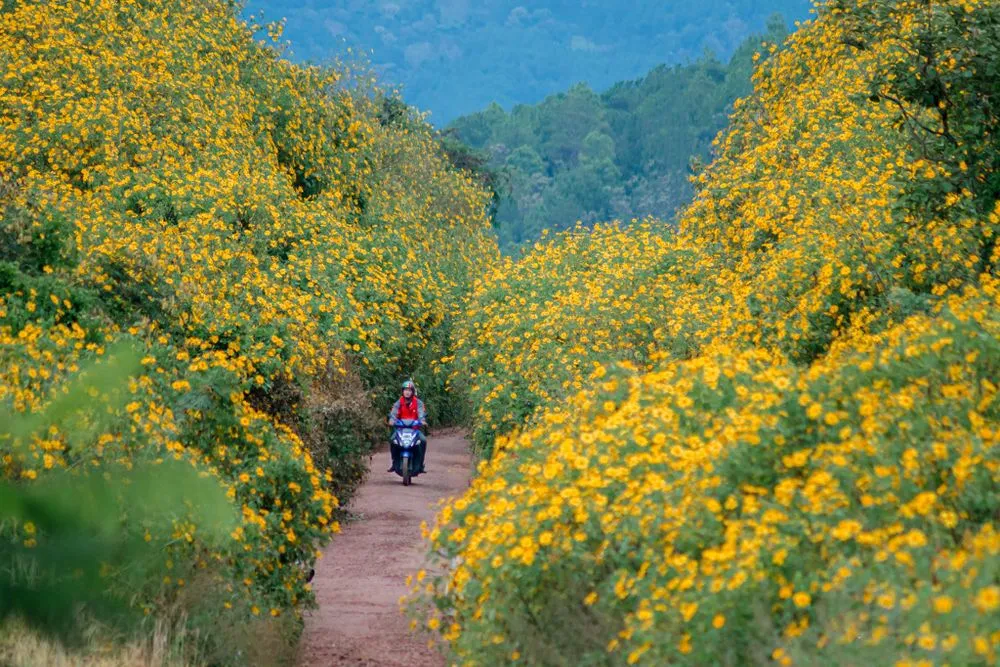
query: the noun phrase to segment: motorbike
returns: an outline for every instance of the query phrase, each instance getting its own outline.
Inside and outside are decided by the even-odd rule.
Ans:
[[[416,462],[422,460],[420,449],[421,444],[420,435],[421,424],[419,420],[412,420],[396,419],[393,425],[394,429],[391,444],[399,453],[399,465],[395,468],[395,472],[402,477],[404,486],[409,486],[413,477],[420,474],[417,470]]]

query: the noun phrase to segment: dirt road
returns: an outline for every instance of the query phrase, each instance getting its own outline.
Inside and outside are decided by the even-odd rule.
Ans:
[[[415,479],[410,487],[403,487],[399,476],[384,471],[389,467],[389,455],[387,451],[375,455],[368,480],[348,507],[357,519],[347,523],[318,562],[314,582],[319,608],[307,616],[299,664],[303,667],[363,666],[412,667],[440,667],[445,661],[426,645],[426,639],[410,634],[408,620],[399,612],[399,598],[406,593],[405,578],[421,568],[424,559],[420,530],[421,521],[433,522],[436,504],[440,499],[461,493],[467,486],[471,471],[468,443],[460,431],[442,431],[431,434],[426,465],[428,473]]]

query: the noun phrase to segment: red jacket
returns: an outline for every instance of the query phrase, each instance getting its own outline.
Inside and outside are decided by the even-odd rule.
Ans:
[[[414,395],[408,402],[405,397],[401,397],[395,404],[390,417],[394,419],[413,420],[423,420],[425,415],[425,410],[421,400]]]

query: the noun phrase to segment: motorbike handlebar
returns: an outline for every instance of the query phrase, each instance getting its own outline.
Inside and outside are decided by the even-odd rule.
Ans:
[[[398,428],[410,428],[421,427],[426,426],[426,422],[419,420],[404,420],[396,419],[391,426]]]

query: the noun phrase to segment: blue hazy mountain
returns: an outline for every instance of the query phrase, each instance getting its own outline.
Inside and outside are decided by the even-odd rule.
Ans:
[[[504,0],[248,0],[246,13],[262,12],[266,20],[286,19],[285,37],[291,41],[293,60],[320,62],[344,53],[348,47],[366,53],[384,83],[402,85],[405,100],[421,109],[432,111],[431,121],[438,125],[496,102],[506,109],[518,103],[532,103],[581,81],[600,91],[618,81],[639,77],[658,64],[691,62],[709,51],[725,61],[748,34],[763,31],[768,16],[777,11],[790,21],[808,19],[811,2],[802,0]]]

